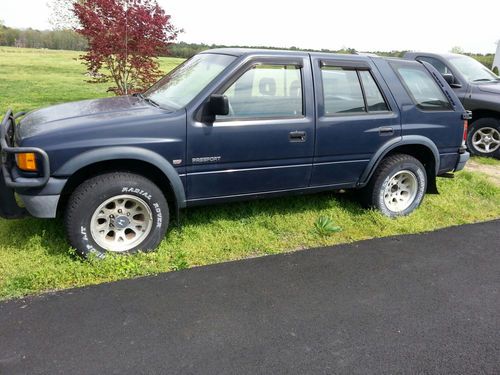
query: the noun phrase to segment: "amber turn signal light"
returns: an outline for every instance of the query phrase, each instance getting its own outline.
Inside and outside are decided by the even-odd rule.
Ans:
[[[37,171],[37,164],[36,157],[35,153],[18,153],[20,154],[16,154],[16,160],[18,168],[24,171],[27,171],[32,172]]]

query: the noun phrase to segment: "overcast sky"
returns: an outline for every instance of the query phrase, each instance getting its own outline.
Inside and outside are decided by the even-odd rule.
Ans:
[[[491,0],[477,0],[462,3],[468,6],[463,7],[456,1],[423,0],[413,1],[398,0],[338,1],[321,2],[317,1],[295,2],[289,1],[255,0],[248,2],[233,0],[194,1],[184,0],[157,0],[171,16],[174,24],[186,31],[178,39],[182,41],[237,45],[261,45],[265,46],[338,49],[348,47],[361,51],[411,50],[448,51],[454,46],[458,46],[469,52],[494,53],[496,49],[496,41],[500,39],[500,23],[498,19],[498,9],[493,9]],[[0,0],[0,17],[7,26],[46,29],[50,28],[47,0]]]

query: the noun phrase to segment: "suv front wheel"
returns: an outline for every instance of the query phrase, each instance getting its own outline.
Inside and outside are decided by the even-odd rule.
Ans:
[[[69,199],[65,215],[65,225],[70,244],[76,249],[79,254],[85,257],[92,253],[99,257],[104,256],[106,252],[123,253],[132,253],[139,250],[146,251],[155,249],[164,237],[169,223],[169,212],[167,202],[162,192],[154,183],[142,176],[130,173],[116,172],[96,176],[81,184],[73,193]]]
[[[500,160],[500,120],[493,118],[481,118],[472,123],[467,136],[467,146],[473,155],[494,157]]]
[[[426,190],[427,182],[427,177],[425,169],[421,162],[412,156],[404,154],[394,154],[383,159],[371,179],[369,184],[365,189],[366,199],[369,206],[376,208],[382,212],[386,216],[392,217],[408,215],[420,205],[423,199]]]

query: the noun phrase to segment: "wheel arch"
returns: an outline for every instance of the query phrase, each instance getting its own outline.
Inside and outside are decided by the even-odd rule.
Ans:
[[[500,111],[491,110],[487,109],[474,109],[472,112],[472,117],[471,122],[470,120],[471,125],[476,121],[485,118],[495,118],[500,121]]]
[[[436,180],[440,165],[440,161],[439,150],[432,140],[423,136],[413,135],[408,135],[394,141],[390,141],[380,148],[371,159],[360,178],[358,183],[358,187],[363,187],[367,185],[381,161],[387,156],[398,153],[407,154],[413,156],[423,164],[426,170],[428,182],[427,192],[432,193],[437,193]]]
[[[114,171],[125,171],[138,174],[151,180],[162,190],[169,202],[174,204],[175,213],[178,214],[179,209],[186,206],[186,200],[184,186],[178,173],[169,162],[159,155],[151,151],[133,147],[111,147],[113,148],[100,149],[91,151],[81,154],[67,162],[54,172],[54,176],[69,176],[68,180],[64,186],[62,191],[57,210],[59,213],[63,210],[70,195],[79,184],[91,177],[101,174]]]

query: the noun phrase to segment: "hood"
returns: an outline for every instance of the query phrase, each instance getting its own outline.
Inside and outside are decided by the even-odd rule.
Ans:
[[[132,117],[141,116],[156,115],[160,113],[165,113],[165,110],[154,107],[138,97],[130,96],[117,97],[89,100],[66,103],[52,106],[33,111],[27,114],[20,122],[16,132],[18,141],[35,136],[69,129],[76,130],[79,128],[92,126],[94,124],[105,124],[115,122],[122,122],[126,121]]]
[[[491,93],[500,95],[500,81],[497,83],[489,83],[481,84],[477,86],[478,90],[479,90],[483,92]]]

